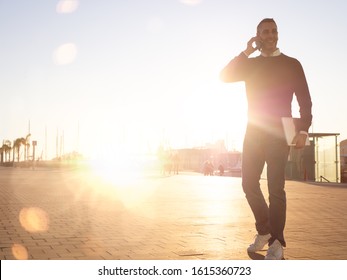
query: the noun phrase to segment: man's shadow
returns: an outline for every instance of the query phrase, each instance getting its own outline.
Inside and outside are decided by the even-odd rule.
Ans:
[[[265,259],[265,255],[259,254],[261,253],[258,253],[254,252],[256,253],[247,252],[249,257],[253,260],[263,260]],[[282,259],[283,260],[285,260],[284,256]],[[266,254],[266,250],[262,250],[265,252]]]
[[[249,257],[253,260],[264,260],[265,256],[261,254],[254,252],[255,253],[247,252]]]

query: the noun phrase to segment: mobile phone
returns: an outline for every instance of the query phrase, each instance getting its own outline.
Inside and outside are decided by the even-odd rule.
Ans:
[[[262,42],[260,38],[259,38],[255,41],[256,47],[259,51],[261,51],[262,47]]]

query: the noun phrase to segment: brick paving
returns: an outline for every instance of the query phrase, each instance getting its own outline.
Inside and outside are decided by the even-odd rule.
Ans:
[[[10,168],[0,167],[0,260],[10,259],[117,260],[237,260],[262,259],[266,252],[262,251],[251,256],[245,251],[255,234],[253,217],[242,193],[240,178],[215,176],[207,177],[200,174],[188,173],[165,177],[154,173],[150,176],[140,177],[130,175],[108,180],[86,169],[40,169]],[[288,205],[287,223],[285,233],[287,244],[285,251],[285,258],[290,260],[313,259],[325,260],[332,259],[347,260],[347,184],[334,184],[287,181],[286,186]],[[261,180],[261,185],[266,194],[266,180]]]

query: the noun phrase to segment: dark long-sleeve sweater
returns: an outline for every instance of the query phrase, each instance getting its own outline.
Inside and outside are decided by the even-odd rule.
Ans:
[[[277,120],[283,117],[292,117],[292,109],[291,105],[294,93],[296,96],[300,110],[300,119],[297,125],[297,131],[308,131],[312,120],[312,115],[311,111],[312,105],[311,99],[306,79],[303,69],[299,61],[283,54],[276,56],[268,57],[260,56],[252,58],[248,58],[245,54],[242,53],[233,59],[221,72],[221,79],[225,82],[232,82],[245,81],[248,104],[248,116],[250,120]]]

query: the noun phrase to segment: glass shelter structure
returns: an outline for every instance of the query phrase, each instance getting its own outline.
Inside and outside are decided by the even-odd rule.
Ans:
[[[309,133],[310,142],[310,146],[306,146],[304,149],[298,150],[292,147],[289,156],[286,171],[287,179],[312,181],[329,182],[341,182],[340,171],[338,140],[339,133]]]

